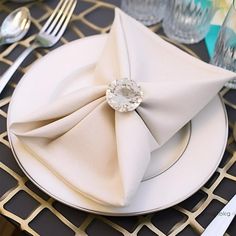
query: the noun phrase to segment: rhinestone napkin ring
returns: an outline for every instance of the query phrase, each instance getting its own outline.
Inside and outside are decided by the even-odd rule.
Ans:
[[[134,80],[129,80],[131,79],[123,78],[125,79],[116,80],[112,81],[108,86],[107,90],[106,91],[106,99],[109,105],[115,110],[121,112],[127,112],[135,110],[141,103],[143,99],[143,92],[141,88]]]

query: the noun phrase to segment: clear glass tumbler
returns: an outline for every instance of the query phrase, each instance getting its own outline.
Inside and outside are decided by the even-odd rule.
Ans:
[[[146,25],[151,25],[160,22],[163,18],[165,12],[165,8],[167,1],[168,0],[122,0],[121,3],[121,9],[128,14],[141,22]]]
[[[189,44],[198,42],[202,40],[206,35],[209,29],[211,21],[214,15],[215,11],[215,6],[214,4],[215,0],[168,0],[166,12],[163,22],[163,26],[165,34],[170,38],[180,42]]]
[[[236,72],[236,1],[234,0],[228,13],[221,28],[220,32],[218,36],[214,51],[214,54],[211,63],[217,66]],[[231,88],[236,89],[236,80],[232,80],[228,82],[225,86]]]

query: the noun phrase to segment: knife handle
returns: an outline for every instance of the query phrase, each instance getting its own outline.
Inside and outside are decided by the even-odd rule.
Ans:
[[[236,194],[226,205],[217,215],[213,220],[208,226],[205,230],[201,236],[223,236],[230,224],[234,218],[236,214]]]

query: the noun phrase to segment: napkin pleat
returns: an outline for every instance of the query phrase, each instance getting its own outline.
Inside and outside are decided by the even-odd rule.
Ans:
[[[24,136],[35,136],[42,137],[55,138],[60,135],[71,129],[72,127],[83,119],[92,111],[96,108],[98,104],[105,100],[104,94],[105,88],[104,86],[97,86],[93,87],[87,87],[63,97],[63,98],[51,103],[50,107],[43,107],[36,113],[32,113],[30,117],[21,121],[15,123],[10,126],[14,129],[17,134]]]
[[[36,120],[28,121],[28,127],[34,127],[30,130],[26,131],[27,130],[22,128],[24,128],[24,124],[22,125],[18,123],[14,123],[16,124],[11,128],[17,127],[15,129],[15,133],[23,137],[23,136],[34,137],[51,139],[55,139],[69,131],[75,126],[89,115],[100,103],[104,102],[104,97],[101,98],[96,100],[90,103],[79,110],[67,115],[66,117],[55,117],[48,120],[40,120],[38,117]],[[24,130],[23,134],[22,130]]]
[[[86,118],[77,123],[74,127],[55,139],[42,138],[43,135],[39,133],[32,138],[29,134],[22,134],[18,133],[18,136],[27,148],[28,149],[34,152],[34,155],[40,157],[44,164],[45,162],[48,169],[52,169],[59,176],[71,185],[78,191],[84,193],[89,197],[103,202],[103,198],[108,199],[112,205],[123,204],[120,200],[120,195],[123,191],[123,187],[120,180],[120,174],[116,146],[115,144],[116,140],[114,129],[115,125],[115,116],[111,108],[104,101],[98,105],[88,114]],[[94,180],[99,183],[94,188],[93,184]],[[43,126],[42,131],[46,129],[48,128]],[[103,138],[105,135],[106,139]]]
[[[136,192],[139,185],[142,180],[149,162],[150,162],[151,154],[150,150],[155,149],[159,146],[155,140],[139,115],[135,112],[123,114],[115,111],[115,121],[117,149],[119,163],[124,191],[126,198],[124,201],[125,206],[130,200],[135,192]],[[134,164],[136,167],[131,168]],[[141,146],[143,148],[137,148]]]
[[[213,82],[206,79],[203,83],[200,79],[194,79],[190,78],[187,80],[179,80],[178,89],[176,89],[175,83],[169,81],[157,83],[140,83],[146,96],[143,102],[137,109],[137,111],[156,140],[161,146],[167,141],[188,122],[204,107],[211,101],[213,97],[212,94],[216,94],[222,86],[222,78],[220,74],[215,76],[216,77]],[[191,107],[188,105],[191,104]]]
[[[112,28],[108,37],[107,42],[103,50],[102,56],[98,62],[95,71],[95,75],[97,80],[102,81],[106,84],[116,79],[125,78],[130,78],[130,60],[129,56],[127,40],[124,32],[124,28],[119,14],[115,16],[114,23],[117,26]],[[104,70],[104,64],[109,68],[106,70]]]

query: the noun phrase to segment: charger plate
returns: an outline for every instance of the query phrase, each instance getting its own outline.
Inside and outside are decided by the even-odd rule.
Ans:
[[[125,207],[117,207],[103,206],[88,199],[69,188],[64,182],[26,150],[15,135],[10,131],[10,125],[25,114],[46,106],[51,102],[59,95],[71,92],[77,87],[86,85],[92,78],[89,74],[83,73],[82,69],[91,67],[95,65],[102,51],[107,35],[99,35],[77,40],[67,44],[53,51],[36,62],[20,81],[13,95],[8,112],[8,120],[7,124],[9,141],[16,160],[24,172],[29,178],[33,182],[42,190],[52,197],[72,207],[97,214],[123,216],[143,214],[167,208],[172,206],[186,199],[204,185],[214,172],[221,161],[227,141],[228,129],[227,117],[224,105],[218,95],[187,125],[181,130],[166,144],[159,150],[152,153],[151,162],[137,193],[130,205]],[[91,185],[97,181],[91,180]],[[80,74],[81,78],[77,76]]]

